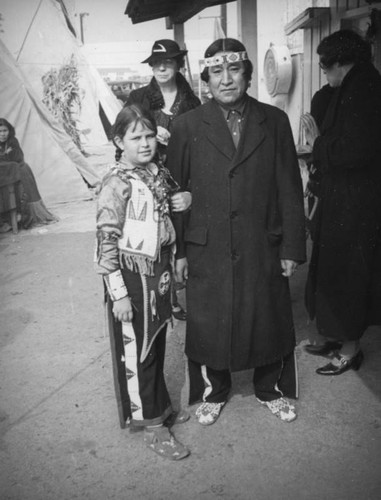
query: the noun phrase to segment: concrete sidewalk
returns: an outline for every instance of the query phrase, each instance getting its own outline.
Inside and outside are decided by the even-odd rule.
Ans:
[[[186,424],[173,427],[176,436],[191,448],[192,456],[178,463],[167,462],[143,447],[142,434],[120,429],[114,395],[109,340],[104,329],[101,282],[92,269],[94,241],[94,202],[89,201],[49,207],[61,218],[59,223],[14,234],[0,234],[0,432],[0,498],[12,500],[70,500],[74,499],[159,500],[223,499],[230,500],[327,499],[380,499],[381,431],[381,328],[371,327],[361,341],[366,361],[358,372],[350,371],[338,377],[320,377],[314,371],[325,359],[306,355],[302,347],[314,330],[314,325],[308,323],[303,304],[303,289],[308,266],[301,267],[291,282],[298,344],[300,391],[297,420],[289,425],[281,422],[256,402],[251,385],[252,371],[234,374],[231,398],[215,425],[203,428],[196,422],[192,408],[192,419]],[[177,321],[168,336],[166,371],[169,389],[175,406],[179,406],[185,380],[183,351],[185,324]]]

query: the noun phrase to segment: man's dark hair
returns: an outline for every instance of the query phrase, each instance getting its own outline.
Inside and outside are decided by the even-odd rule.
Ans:
[[[221,52],[227,51],[232,52],[239,52],[246,51],[245,46],[239,41],[235,39],[229,38],[223,38],[215,41],[205,50],[204,58],[213,57],[216,53]],[[243,60],[244,68],[244,74],[250,82],[253,70],[253,66],[250,60]],[[201,74],[201,78],[206,84],[209,80],[209,74],[208,67],[205,67]]]
[[[317,53],[320,57],[320,63],[324,66],[328,68],[337,62],[339,65],[352,64],[356,64],[360,62],[371,62],[372,56],[371,45],[357,33],[351,30],[339,30],[324,38],[317,47]]]

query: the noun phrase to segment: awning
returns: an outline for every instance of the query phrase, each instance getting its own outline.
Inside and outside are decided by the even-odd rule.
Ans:
[[[322,16],[330,12],[330,7],[312,7],[305,10],[285,26],[285,34],[290,35],[294,32],[299,29],[303,29],[310,28],[316,25],[319,21]]]
[[[179,24],[183,23],[206,8],[231,2],[232,0],[145,0],[129,0],[125,12],[131,19],[134,24],[161,18],[170,18],[171,22],[175,24]]]

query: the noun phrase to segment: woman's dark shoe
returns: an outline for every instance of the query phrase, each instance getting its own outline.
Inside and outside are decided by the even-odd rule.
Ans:
[[[316,370],[316,373],[323,375],[339,375],[350,369],[356,370],[357,371],[360,367],[364,358],[363,352],[360,349],[353,358],[348,359],[338,354],[334,357],[339,360],[340,365],[337,365],[330,363]]]
[[[328,341],[323,344],[319,344],[317,345],[313,344],[309,344],[305,346],[305,351],[312,355],[325,356],[331,355],[335,352],[333,351],[339,350],[342,346],[342,342]]]

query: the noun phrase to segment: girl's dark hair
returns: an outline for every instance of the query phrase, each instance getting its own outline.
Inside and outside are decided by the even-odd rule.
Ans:
[[[115,159],[119,161],[122,151],[115,142],[114,138],[118,137],[122,139],[131,125],[133,125],[133,131],[139,123],[151,130],[157,135],[157,128],[155,120],[151,113],[145,108],[138,104],[133,104],[124,107],[118,114],[112,129],[112,134],[113,142],[116,148]]]
[[[223,52],[227,51],[232,52],[239,52],[246,51],[245,46],[239,41],[235,39],[231,38],[224,38],[214,41],[206,50],[204,56],[206,58],[212,57],[219,52]],[[250,60],[243,60],[244,70],[244,74],[249,82],[252,78],[253,66]],[[209,80],[209,68],[205,67],[201,74],[201,78],[206,84]]]
[[[368,42],[355,32],[351,30],[339,30],[324,38],[317,47],[317,53],[320,57],[320,63],[324,66],[328,68],[337,62],[340,65],[350,64],[364,62],[370,62],[372,58],[372,52],[370,43]]]
[[[9,134],[8,139],[15,137],[15,130],[13,126],[5,119],[4,118],[0,118],[0,126],[4,126],[9,130]]]

